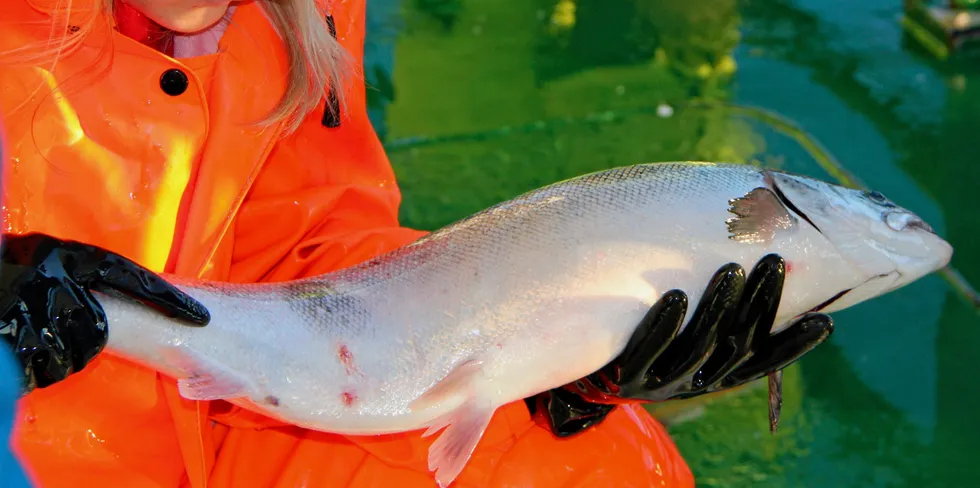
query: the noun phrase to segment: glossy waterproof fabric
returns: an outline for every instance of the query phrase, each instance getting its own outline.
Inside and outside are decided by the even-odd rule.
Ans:
[[[175,60],[101,25],[80,51],[61,58],[55,67],[0,67],[0,112],[6,127],[4,226],[13,233],[40,232],[103,246],[156,271],[238,282],[282,280],[318,274],[354,264],[417,239],[423,233],[398,226],[400,195],[389,163],[366,115],[363,83],[358,77],[348,89],[348,104],[338,128],[324,127],[322,109],[310,115],[299,132],[283,138],[279,129],[250,126],[272,108],[284,89],[285,53],[259,6],[247,2],[237,8],[215,55]],[[377,437],[345,437],[288,427],[222,402],[194,402],[181,399],[172,380],[105,353],[65,382],[31,394],[19,403],[12,445],[38,487],[303,487],[436,486],[425,462],[429,443],[419,432]],[[663,428],[639,407],[619,407],[599,426],[571,439],[555,439],[542,423],[531,418],[523,401],[501,408],[455,487],[556,486],[693,486],[693,477]],[[48,15],[56,0],[10,0],[0,21],[0,52],[47,39],[51,31]],[[360,61],[363,47],[364,1],[351,0],[330,6],[342,44]],[[178,70],[188,78],[187,89],[173,96],[160,87],[167,70]],[[92,0],[74,0],[73,22],[88,14]]]
[[[22,380],[23,374],[14,355],[8,348],[0,352],[0,435],[5,439],[9,439],[11,435],[16,416],[16,406],[22,387]],[[5,487],[12,488],[28,488],[30,484],[19,461],[12,451],[9,445],[5,445],[0,448],[0,484]],[[0,158],[2,160],[6,146],[4,135],[5,134],[2,117],[0,117]],[[0,193],[0,204],[4,201]]]

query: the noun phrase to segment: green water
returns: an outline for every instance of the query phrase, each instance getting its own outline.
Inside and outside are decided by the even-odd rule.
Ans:
[[[760,163],[833,180],[826,163],[779,126],[730,105],[748,105],[772,111],[805,130],[854,176],[923,216],[956,247],[953,265],[972,284],[980,284],[980,136],[980,72],[967,63],[934,62],[901,36],[899,0],[682,0],[403,0],[391,52],[374,45],[368,73],[373,85],[372,114],[380,121],[405,197],[403,218],[406,225],[432,229],[524,191],[591,170],[637,162],[694,159]],[[703,412],[691,420],[670,424],[671,433],[702,486],[924,486],[963,487],[980,485],[980,392],[972,359],[980,353],[980,313],[936,274],[886,296],[834,315],[837,327],[831,340],[787,370],[784,416],[777,436],[768,434],[764,389],[691,402],[687,410]],[[375,13],[398,2],[375,0]]]

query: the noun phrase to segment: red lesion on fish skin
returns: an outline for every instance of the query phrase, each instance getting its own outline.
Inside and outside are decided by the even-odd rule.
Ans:
[[[353,393],[349,391],[344,391],[341,395],[341,399],[346,407],[351,407],[356,400],[357,400],[357,396]]]
[[[792,263],[793,262],[787,261],[785,263],[785,273],[788,274],[792,271],[793,268]]]
[[[353,374],[356,370],[353,361],[353,355],[349,349],[344,343],[338,349],[338,357],[341,362],[344,366],[346,375],[349,376]]]

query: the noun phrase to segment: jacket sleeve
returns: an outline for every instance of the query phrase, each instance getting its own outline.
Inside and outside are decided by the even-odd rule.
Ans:
[[[341,114],[339,127],[328,127],[322,123],[325,104],[309,117],[298,131],[277,143],[258,176],[236,219],[235,241],[230,272],[231,281],[277,281],[317,275],[356,264],[409,243],[423,236],[424,232],[401,227],[397,221],[401,196],[391,165],[367,116],[364,84],[361,72],[364,32],[364,0],[346,2],[335,2],[334,21],[343,44],[353,58],[355,67],[345,89],[346,105]]]

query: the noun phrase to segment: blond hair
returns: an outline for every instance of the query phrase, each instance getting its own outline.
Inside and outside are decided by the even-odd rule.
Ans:
[[[265,126],[283,123],[286,134],[295,131],[301,124],[304,118],[317,109],[326,97],[335,97],[338,103],[326,103],[326,111],[340,110],[345,104],[344,89],[350,68],[349,55],[332,33],[324,12],[319,9],[315,0],[256,0],[264,10],[282,41],[287,55],[288,68],[286,90],[277,104],[266,117],[255,123]],[[112,26],[114,0],[97,0],[94,10],[86,15],[81,12],[73,12],[72,0],[60,0],[51,15],[49,40],[41,46],[26,46],[0,54],[13,60],[35,64],[48,61],[52,71],[59,58],[79,47],[86,37],[102,22]],[[75,19],[69,27],[69,13],[74,13],[83,20]]]

